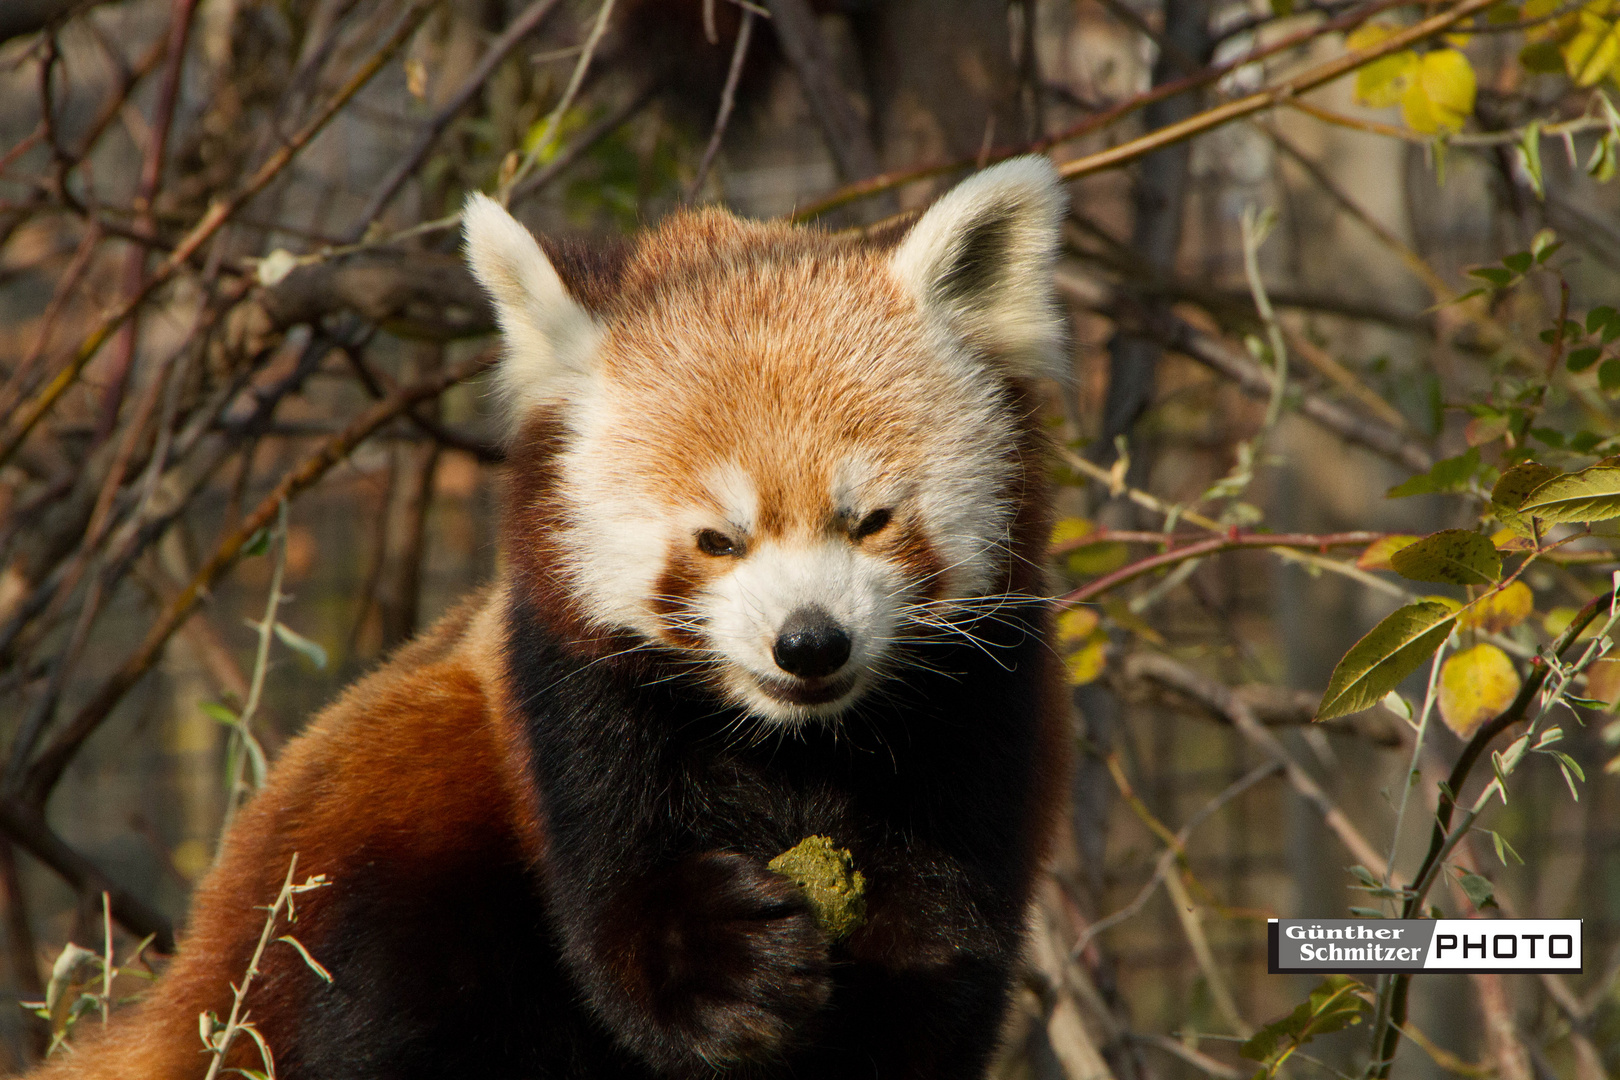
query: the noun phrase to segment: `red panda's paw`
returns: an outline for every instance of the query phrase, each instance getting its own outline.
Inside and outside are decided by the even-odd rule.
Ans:
[[[826,1004],[831,990],[827,941],[799,887],[755,859],[726,852],[710,852],[683,862],[672,874],[662,911],[649,920],[645,971],[652,1025],[643,1049],[654,1062],[673,1071],[697,1068],[704,1070],[774,1057],[803,1038],[815,1014]]]

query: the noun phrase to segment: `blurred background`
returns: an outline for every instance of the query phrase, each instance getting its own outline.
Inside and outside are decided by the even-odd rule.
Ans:
[[[1610,4],[1497,5],[1494,31],[1448,38],[1473,80],[1455,122],[1424,125],[1411,84],[1445,105],[1449,90],[1402,73],[1333,79],[1291,104],[1216,124],[1207,110],[1334,62],[1357,27],[1400,28],[1447,7],[1317,0],[486,0],[5,0],[0,6],[0,729],[6,748],[0,783],[0,1069],[18,1072],[45,1050],[51,1027],[11,1001],[40,1001],[64,943],[102,948],[102,892],[110,893],[120,957],[148,933],[166,944],[214,853],[248,731],[270,757],[327,701],[494,571],[501,446],[482,369],[494,357],[489,311],[457,260],[456,209],[469,189],[497,190],[538,234],[591,240],[632,231],[695,203],[852,232],[916,210],[976,167],[1026,149],[1077,163],[1057,286],[1073,317],[1072,379],[1050,388],[1050,424],[1064,446],[1054,590],[1095,589],[1064,623],[1081,751],[1072,818],[1035,915],[1035,941],[998,1077],[1249,1077],[1237,1042],[1300,1002],[1312,981],[1265,974],[1265,919],[1377,907],[1346,869],[1371,850],[1410,874],[1427,843],[1436,789],[1464,742],[1446,725],[1431,726],[1400,837],[1393,829],[1414,735],[1396,708],[1310,724],[1337,660],[1408,588],[1361,549],[1378,536],[1474,526],[1482,514],[1476,473],[1394,500],[1385,492],[1449,459],[1487,471],[1517,444],[1474,423],[1547,349],[1535,336],[1560,316],[1620,302],[1620,194],[1597,159],[1616,141],[1594,78],[1526,59],[1551,28],[1588,15],[1620,41]],[[1458,851],[1515,915],[1585,919],[1584,977],[1430,976],[1418,979],[1396,1076],[1620,1076],[1620,1007],[1612,991],[1620,932],[1620,789],[1595,711],[1566,728],[1565,750],[1585,769],[1577,802],[1552,758],[1527,765],[1489,823],[1522,862],[1475,834]],[[1595,367],[1546,386],[1539,459],[1589,463],[1617,430],[1608,377]],[[1605,582],[1613,561],[1604,547],[1527,573],[1536,611],[1500,635],[1522,661]],[[1238,549],[1109,582],[1155,550],[1139,534],[1190,528],[1306,534],[1290,553]],[[1525,249],[1548,227],[1565,243],[1550,273],[1502,294],[1449,303],[1480,282],[1465,271]],[[1316,1042],[1289,1075],[1357,1074],[1368,1061],[1364,1030]],[[1191,118],[1199,134],[1150,153],[1133,139]],[[1448,914],[1472,914],[1471,898],[1449,883],[1430,898]],[[1421,704],[1427,668],[1401,688]]]

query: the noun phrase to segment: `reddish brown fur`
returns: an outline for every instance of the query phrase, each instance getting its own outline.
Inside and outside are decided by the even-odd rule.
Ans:
[[[427,873],[477,859],[492,849],[511,845],[537,862],[544,849],[523,742],[502,703],[495,650],[492,596],[486,592],[463,605],[393,657],[390,664],[353,686],[284,750],[268,787],[243,809],[221,859],[194,896],[189,926],[178,955],[149,997],[105,1033],[88,1032],[73,1053],[58,1055],[39,1075],[53,1079],[118,1076],[123,1080],[163,1080],[202,1075],[208,1066],[197,1033],[197,1015],[210,1009],[223,1019],[230,1012],[233,982],[241,982],[262,925],[263,909],[275,899],[295,852],[299,880],[318,874],[340,882],[351,872],[357,853],[366,851]],[[248,1001],[255,1022],[274,1041],[278,1015],[291,1014],[316,986],[316,977],[286,944],[271,944]],[[299,923],[290,929],[318,959],[324,950],[322,923],[323,890],[298,899]],[[257,1068],[256,1056],[245,1037],[231,1063]],[[402,762],[433,761],[435,768],[402,768]]]

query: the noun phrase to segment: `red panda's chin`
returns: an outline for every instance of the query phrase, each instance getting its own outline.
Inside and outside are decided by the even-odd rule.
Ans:
[[[779,723],[792,724],[821,720],[832,720],[844,712],[861,695],[865,681],[858,670],[823,679],[775,678],[740,669],[727,680],[731,694],[742,706],[762,719]]]
[[[754,682],[765,695],[784,704],[804,706],[827,705],[851,696],[858,678],[854,672],[836,677],[819,679],[771,679],[755,677]]]

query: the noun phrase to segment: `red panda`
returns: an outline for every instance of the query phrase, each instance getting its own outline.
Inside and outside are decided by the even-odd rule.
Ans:
[[[1068,717],[1043,594],[1049,468],[1034,379],[1053,370],[1064,341],[1050,276],[1066,196],[1047,161],[1023,158],[988,169],[949,192],[900,237],[876,243],[708,210],[678,214],[596,263],[540,244],[495,202],[474,194],[463,217],[467,259],[493,301],[507,349],[496,380],[512,421],[498,580],[333,703],[288,748],[228,835],[220,861],[200,885],[179,954],[147,999],[42,1070],[51,1079],[173,1080],[206,1072],[198,1014],[225,1015],[290,859],[332,884],[300,899],[296,936],[333,977],[322,983],[290,946],[272,944],[246,1004],[284,1080],[356,1078],[981,1077],[994,1047],[1020,952],[1030,892],[1065,789]],[[803,892],[766,863],[811,834],[848,849],[865,879],[866,922],[847,939],[829,942]],[[228,1064],[259,1067],[246,1039]]]

